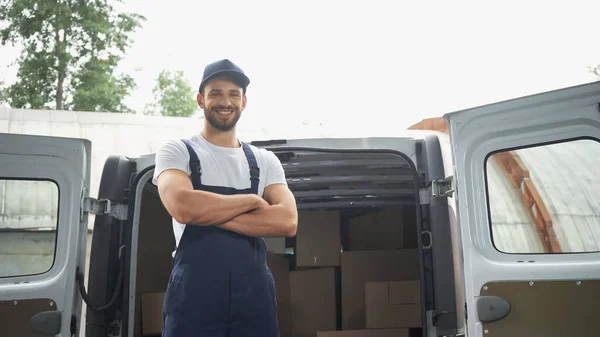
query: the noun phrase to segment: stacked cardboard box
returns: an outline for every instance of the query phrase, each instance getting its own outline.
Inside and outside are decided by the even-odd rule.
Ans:
[[[340,266],[341,247],[341,232],[340,211],[301,211],[298,215],[298,226],[296,236],[295,258],[296,262],[295,265],[297,269],[306,268],[331,267],[336,267]]]
[[[420,273],[419,253],[416,247],[416,237],[417,227],[414,216],[409,214],[412,210],[400,209],[389,209],[352,218],[342,224],[342,237],[344,245],[341,255],[341,328],[336,331],[319,330],[317,337],[374,337],[409,336],[410,328],[421,328],[420,293],[419,285]]]
[[[414,280],[412,281],[372,282],[367,282],[365,289],[366,315],[366,325],[367,329],[395,328],[417,328],[422,327],[420,297],[420,280]]]
[[[292,337],[292,303],[290,283],[290,260],[284,255],[279,254],[267,253],[267,264],[272,274],[275,283],[276,291],[278,324],[279,324],[280,337]]]
[[[338,274],[334,268],[321,268],[317,269],[293,271],[291,274],[291,288],[293,327],[293,331],[296,336],[314,336],[319,331],[337,330],[338,326],[338,297],[336,296],[338,287]]]
[[[347,330],[366,329],[366,314],[365,291],[367,282],[377,282],[411,280],[419,279],[419,263],[418,250],[414,249],[403,249],[401,250],[375,251],[366,251],[346,252],[342,253],[342,265],[341,269],[342,277],[342,329]]]
[[[409,328],[421,327],[419,277],[420,273],[418,249],[411,249],[416,231],[416,223],[408,221],[404,210],[388,210],[355,218],[343,223],[340,211],[300,211],[298,228],[294,248],[294,258],[284,254],[285,241],[266,241],[269,248],[267,263],[275,279],[278,311],[277,312],[281,337],[409,337]],[[161,305],[160,294],[149,294],[144,296],[144,335],[160,334],[160,326],[147,325],[152,321],[161,322]]]
[[[340,211],[300,211],[299,215],[295,249],[295,269],[290,274],[290,281],[293,328],[293,337],[316,337],[318,331],[338,330],[340,326],[340,276],[339,267],[341,263],[341,242]]]
[[[345,224],[345,230],[347,234],[344,244],[344,251],[391,250],[409,248],[417,248],[417,229],[414,211],[405,207],[386,209],[350,218]]]
[[[145,336],[160,336],[162,332],[162,321],[163,319],[162,314],[165,292],[155,292],[153,293],[146,293],[142,295],[142,334]]]

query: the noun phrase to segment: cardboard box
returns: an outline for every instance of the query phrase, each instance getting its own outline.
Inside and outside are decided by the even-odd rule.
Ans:
[[[389,288],[390,304],[421,304],[421,280],[411,280],[409,281],[395,281],[389,282]]]
[[[336,331],[321,331],[317,333],[317,337],[409,337],[409,329],[375,329],[373,330],[358,330]]]
[[[271,253],[267,253],[267,264],[273,276],[275,282],[277,303],[277,312],[280,335],[280,337],[292,337],[292,312],[290,286],[290,259],[284,255],[279,255]]]
[[[405,225],[402,220],[402,213],[401,209],[395,208],[393,209],[388,209],[365,215],[351,218],[348,222],[347,229],[347,243],[344,247],[344,251],[382,250],[387,250],[400,249],[404,247],[403,236],[403,228]]]
[[[398,281],[376,282],[367,282],[365,286],[365,302],[367,305],[372,304],[421,304],[420,284],[420,280],[409,280],[407,281]]]
[[[417,226],[414,208],[403,207],[401,208],[392,208],[361,216],[350,218],[345,228],[347,232],[344,244],[344,251],[385,250],[392,250],[406,248],[417,248]]]
[[[421,306],[416,304],[403,304],[391,305],[386,305],[366,306],[366,323],[367,329],[396,328],[422,328],[421,311]]]
[[[422,327],[420,297],[420,284],[418,280],[415,281],[377,282],[367,282],[365,288],[366,318],[366,325],[367,329],[393,328],[418,328]]]
[[[418,249],[403,249],[401,250],[375,251],[365,251],[343,252],[341,266],[342,320],[342,330],[359,330],[366,329],[365,286],[367,282],[414,280],[420,278],[420,270]]]
[[[298,227],[296,235],[296,245],[295,249],[296,263],[296,267],[331,267],[340,266],[341,244],[340,211],[300,211],[298,217]]]
[[[155,293],[144,293],[142,296],[142,334],[146,336],[158,335],[159,337],[162,333],[162,319],[163,321],[162,312],[165,293],[163,292],[157,292]]]
[[[338,305],[339,301],[338,290],[338,284],[339,280],[338,273],[335,268],[323,268],[319,269],[310,269],[290,272],[290,282],[293,325],[293,332],[295,336],[300,335],[315,336],[318,331],[329,331],[338,329]]]

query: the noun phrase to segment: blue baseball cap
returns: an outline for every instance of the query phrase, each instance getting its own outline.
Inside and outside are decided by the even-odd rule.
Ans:
[[[249,78],[245,74],[241,68],[226,58],[207,65],[204,71],[203,78],[199,87],[199,92],[202,92],[204,87],[209,80],[215,77],[221,76],[225,76],[229,77],[232,81],[242,88],[245,94],[246,88],[250,82]]]

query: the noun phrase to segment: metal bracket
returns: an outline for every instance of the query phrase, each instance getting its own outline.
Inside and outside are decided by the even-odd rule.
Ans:
[[[476,303],[479,320],[483,323],[494,322],[502,319],[508,315],[511,309],[510,303],[504,299],[499,297],[493,296],[483,296],[478,298]]]
[[[449,176],[449,177],[432,181],[431,185],[432,195],[433,198],[440,197],[450,197],[454,194],[453,183],[453,176]]]
[[[122,220],[127,220],[127,206],[122,204],[113,203],[108,199],[97,199],[89,197],[85,197],[83,200],[82,211],[85,213],[90,213],[98,215],[108,215],[117,219]]]
[[[431,199],[441,197],[450,197],[454,194],[455,190],[453,188],[453,176],[450,176],[444,179],[432,180],[428,188],[424,188],[419,190],[420,204],[425,205],[430,204]]]

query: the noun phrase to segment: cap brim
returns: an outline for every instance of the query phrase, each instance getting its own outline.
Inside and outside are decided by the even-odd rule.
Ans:
[[[246,88],[250,82],[249,78],[244,74],[240,72],[236,71],[228,70],[223,70],[214,73],[209,76],[202,81],[199,87],[199,91],[202,91],[203,87],[205,86],[207,82],[216,77],[225,76],[230,77],[236,84],[242,88]]]

